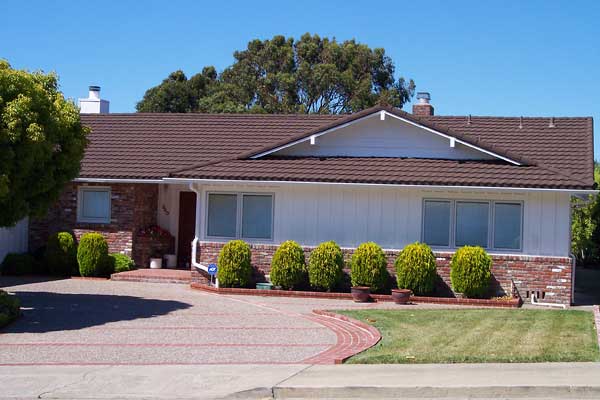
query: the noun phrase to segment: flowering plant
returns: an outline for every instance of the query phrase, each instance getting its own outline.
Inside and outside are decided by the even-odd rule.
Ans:
[[[139,235],[142,236],[146,236],[154,238],[168,237],[172,236],[169,231],[157,225],[153,225],[148,227],[139,229]]]

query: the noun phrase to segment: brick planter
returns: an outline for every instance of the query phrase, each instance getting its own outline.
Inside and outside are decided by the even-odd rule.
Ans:
[[[535,293],[539,299],[545,302],[570,305],[571,301],[571,286],[572,260],[567,257],[536,257],[521,255],[491,255],[493,260],[492,273],[492,281],[488,292],[489,297],[501,297],[513,294],[513,282],[516,294],[525,301],[529,301],[531,293]],[[252,252],[252,262],[256,282],[264,282],[264,275],[269,274],[271,261],[278,245],[250,244]],[[453,253],[447,252],[435,252],[439,279],[436,285],[436,293],[446,297],[451,297],[455,295],[451,289],[449,264]],[[200,263],[213,263],[217,261],[218,254],[224,243],[210,242],[201,242],[197,245]],[[388,270],[392,278],[392,282],[395,283],[395,274],[394,261],[401,250],[385,250],[388,263]],[[207,283],[206,277],[198,272],[192,272],[192,282]],[[343,248],[344,257],[346,261],[350,259],[354,250],[350,248]],[[315,247],[303,246],[307,260]]]
[[[194,289],[220,294],[235,295],[247,295],[273,297],[285,297],[308,298],[346,300],[352,300],[351,293],[316,292],[310,291],[276,290],[267,290],[243,288],[217,288],[202,283],[192,282],[190,286]],[[410,296],[410,302],[455,305],[462,305],[492,307],[511,308],[519,307],[521,303],[518,298],[510,299],[479,299],[453,298]],[[377,294],[370,294],[375,301],[393,302],[391,295]]]
[[[159,253],[161,256],[165,254],[173,253],[175,244],[174,238],[172,236],[164,237],[166,236],[156,237],[136,235],[136,245],[133,250],[133,258],[138,266],[145,268],[149,268],[150,260],[155,252]]]

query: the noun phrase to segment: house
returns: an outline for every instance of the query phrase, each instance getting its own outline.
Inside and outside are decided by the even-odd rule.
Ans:
[[[89,231],[100,231],[107,237],[111,251],[129,253],[142,265],[152,250],[176,252],[180,266],[192,266],[194,280],[206,280],[205,265],[216,261],[219,250],[228,240],[238,238],[249,242],[253,250],[253,265],[259,273],[268,274],[273,253],[282,241],[293,239],[305,247],[307,254],[322,241],[335,240],[348,256],[363,241],[377,241],[386,251],[392,271],[394,258],[404,246],[417,240],[430,244],[437,256],[439,276],[449,283],[449,260],[454,250],[462,245],[480,245],[493,256],[493,291],[502,296],[514,289],[527,299],[533,292],[546,302],[571,303],[573,296],[574,271],[570,248],[570,197],[594,193],[592,118],[436,116],[427,93],[420,93],[412,114],[390,107],[379,106],[349,115],[111,114],[94,86],[88,99],[82,99],[82,122],[91,128],[90,140],[78,178],[69,184],[46,218],[31,222],[30,239],[31,247],[41,246],[50,232],[68,229],[78,236]],[[173,238],[155,238],[144,235],[144,228],[156,224],[171,233]]]

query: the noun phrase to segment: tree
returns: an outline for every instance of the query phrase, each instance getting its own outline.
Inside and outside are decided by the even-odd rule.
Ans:
[[[79,111],[73,102],[65,100],[58,88],[57,76],[53,73],[31,72],[13,69],[7,61],[0,59],[0,226],[12,226],[25,216],[43,216],[50,205],[56,201],[65,184],[75,178],[78,174],[86,143],[87,128],[81,125]]]
[[[599,261],[600,255],[600,200],[599,196],[593,196],[589,195],[584,199],[576,197],[572,197],[571,204],[572,213],[571,238],[571,250],[578,262],[584,265]],[[595,163],[594,170],[594,176],[596,184],[600,184],[600,164]]]
[[[242,112],[265,113],[308,113],[331,114],[354,112],[379,104],[385,104],[400,107],[413,95],[415,87],[413,80],[406,82],[403,78],[395,79],[395,64],[382,48],[372,49],[353,40],[339,42],[306,33],[298,41],[282,36],[276,36],[269,40],[251,40],[246,49],[234,52],[234,63],[218,74],[213,67],[205,67],[201,73],[188,80],[181,71],[174,72],[159,85],[148,90],[137,106],[139,112]]]

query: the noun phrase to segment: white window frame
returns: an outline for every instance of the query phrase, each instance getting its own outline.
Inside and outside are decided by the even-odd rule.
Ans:
[[[110,186],[79,186],[77,193],[77,222],[81,223],[100,224],[107,224],[111,223],[112,211],[112,194]],[[108,218],[94,218],[86,217],[82,215],[83,209],[83,193],[87,191],[90,192],[108,192]]]
[[[456,246],[456,202],[469,203],[487,203],[489,208],[488,217],[488,234],[486,250],[499,252],[520,253],[523,251],[523,244],[524,238],[523,234],[524,226],[524,202],[520,200],[504,200],[468,199],[458,198],[454,199],[442,198],[423,198],[422,203],[421,232],[421,242],[425,243],[425,202],[429,201],[446,202],[450,202],[450,221],[449,246],[430,246],[434,249],[445,250],[455,250],[463,246]],[[520,206],[520,240],[518,249],[504,248],[500,248],[494,247],[494,234],[495,206],[497,203],[504,204],[514,204]]]
[[[228,240],[239,239],[251,242],[268,242],[270,243],[274,241],[274,229],[275,225],[274,221],[275,217],[275,193],[269,192],[252,192],[218,191],[207,191],[205,199],[204,216],[204,237],[207,239],[223,241]],[[266,196],[271,196],[271,234],[269,238],[251,238],[242,236],[243,199],[245,195]],[[219,195],[235,195],[237,203],[236,212],[236,233],[234,237],[212,236],[208,234],[208,217],[209,199],[212,194]]]

